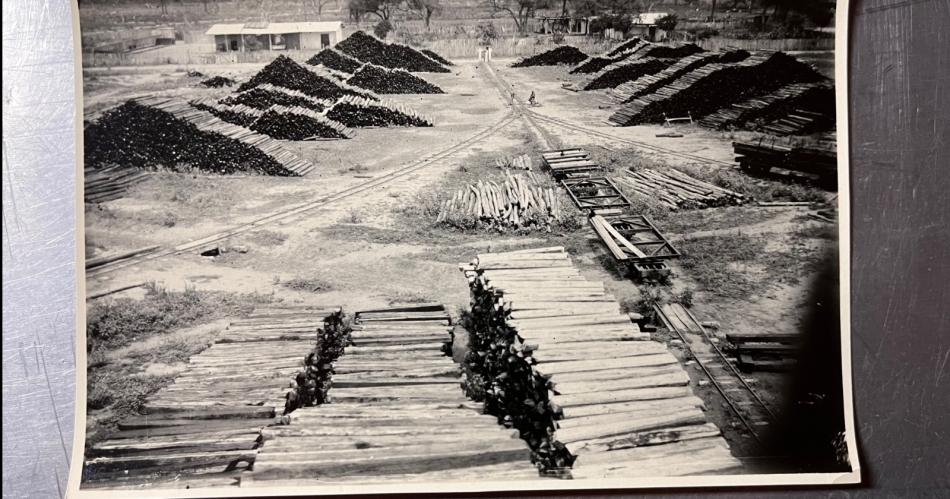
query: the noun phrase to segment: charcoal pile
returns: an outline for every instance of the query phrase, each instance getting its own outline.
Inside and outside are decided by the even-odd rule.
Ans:
[[[323,139],[348,139],[353,137],[354,132],[342,124],[331,120],[312,110],[300,107],[292,107],[274,106],[267,110],[251,125],[251,129],[255,131],[277,139],[300,141]]]
[[[454,63],[448,60],[437,53],[429,49],[421,49],[420,52],[427,56],[431,59],[445,66],[454,66]]]
[[[671,169],[662,171],[644,168],[636,171],[627,170],[624,175],[618,176],[616,180],[642,196],[655,201],[665,206],[671,210],[692,209],[726,206],[741,205],[752,200],[739,193],[696,179],[677,170]]]
[[[629,81],[635,80],[640,77],[647,74],[653,74],[661,71],[672,64],[673,60],[667,59],[644,58],[628,63],[623,64],[608,70],[599,73],[583,88],[586,90],[594,90],[608,88],[613,88]]]
[[[206,111],[224,121],[246,128],[251,128],[252,124],[264,113],[261,110],[241,104],[233,105],[224,104],[209,98],[207,99],[198,99],[190,101],[190,104],[197,109]]]
[[[622,126],[663,122],[666,116],[684,116],[688,114],[695,118],[700,118],[730,104],[769,93],[785,85],[798,82],[816,82],[825,79],[814,68],[784,53],[759,52],[737,63],[715,63],[703,66],[686,74],[651,94],[637,98],[616,112],[609,120]]]
[[[641,55],[645,57],[663,58],[678,59],[705,51],[695,44],[690,43],[673,47],[674,46],[656,45],[643,51]]]
[[[225,174],[240,172],[256,172],[261,174],[283,176],[302,175],[313,169],[312,164],[297,157],[270,139],[242,127],[225,122],[204,111],[196,109],[186,102],[157,98],[147,98],[131,101],[108,111],[95,123],[85,129],[84,155],[86,166],[103,167],[111,165],[133,166],[146,169],[166,168],[175,171],[185,171],[194,168],[204,171]]]
[[[411,72],[434,72],[447,73],[449,70],[428,56],[410,47],[397,44],[389,44],[379,40],[361,31],[357,31],[346,39],[336,45],[335,49],[363,62],[367,62],[386,67],[404,69]]]
[[[123,197],[129,188],[147,179],[149,174],[139,169],[130,167],[113,165],[98,169],[86,167],[84,173],[84,202],[95,204],[111,201]]]
[[[228,86],[232,86],[236,83],[235,80],[226,77],[220,76],[214,76],[216,77],[209,78],[200,82],[200,84],[206,87],[213,88],[218,88]]]
[[[306,63],[314,66],[321,65],[328,68],[342,72],[352,74],[356,72],[364,63],[332,48],[326,48],[309,59]]]
[[[636,49],[640,46],[647,43],[639,37],[635,37],[622,43],[606,54],[608,58],[609,57],[613,57],[626,52]]]
[[[627,103],[640,96],[652,93],[663,86],[670,83],[685,74],[707,64],[718,62],[723,63],[738,62],[748,57],[749,53],[743,50],[723,52],[703,52],[682,58],[658,73],[645,75],[635,80],[620,85],[608,92],[618,102]]]
[[[345,96],[338,101],[324,114],[327,118],[352,128],[403,126],[414,127],[433,127],[432,121],[406,106],[390,101],[373,101],[353,96]]]
[[[347,80],[348,84],[371,90],[379,94],[444,94],[442,89],[402,69],[390,69],[369,63],[362,66],[352,77]]]
[[[796,83],[785,86],[767,95],[746,100],[720,110],[700,120],[700,126],[716,129],[732,129],[747,128],[753,130],[763,123],[768,123],[785,118],[790,113],[803,109],[810,109],[820,114],[830,114],[832,125],[834,121],[834,88],[823,82],[816,83]]]
[[[223,104],[232,106],[243,105],[262,110],[267,109],[275,105],[290,106],[300,106],[320,112],[331,106],[334,101],[315,98],[304,93],[279,86],[264,83],[250,89],[232,95],[219,101]]]
[[[453,197],[443,202],[436,222],[461,229],[488,228],[500,230],[518,229],[522,228],[551,231],[553,225],[561,220],[562,214],[556,187],[543,185],[531,172],[525,175],[512,175],[506,171],[505,181],[500,183],[480,181],[476,184],[460,189]]]
[[[257,87],[262,84],[269,84],[299,91],[313,97],[324,99],[337,99],[345,95],[354,95],[371,98],[367,93],[356,88],[347,86],[332,76],[319,74],[302,66],[286,56],[281,55],[266,66],[249,81],[241,85],[237,90],[244,91]]]
[[[551,66],[556,65],[576,65],[588,59],[588,56],[574,46],[561,46],[531,57],[526,58],[513,64],[512,67]]]

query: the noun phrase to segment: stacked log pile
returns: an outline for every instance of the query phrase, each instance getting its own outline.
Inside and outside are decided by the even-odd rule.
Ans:
[[[336,99],[346,95],[354,95],[369,98],[374,98],[371,94],[361,89],[344,84],[339,80],[329,75],[321,75],[316,71],[317,67],[311,70],[297,63],[287,56],[281,55],[267,65],[250,80],[241,85],[237,90],[242,91],[251,89],[263,84],[269,84],[299,91],[313,97],[324,99]]]
[[[252,125],[251,129],[277,139],[300,141],[322,139],[348,139],[354,137],[354,131],[346,126],[310,109],[299,107],[274,106],[264,112]]]
[[[641,57],[667,58],[672,59],[678,59],[689,56],[694,54],[703,52],[703,49],[694,44],[690,43],[673,47],[675,46],[656,45],[639,53]]]
[[[355,73],[364,63],[338,51],[333,48],[326,48],[306,61],[307,64],[314,66],[320,65],[338,71],[351,74]]]
[[[614,57],[620,54],[636,49],[640,46],[647,43],[639,37],[635,37],[622,43],[616,47],[606,54],[607,57]]]
[[[429,49],[420,49],[420,51],[431,59],[437,62],[446,66],[455,66],[452,62],[435,52]]]
[[[224,121],[205,111],[196,109],[186,102],[163,98],[144,98],[130,101],[105,113],[97,122],[86,128],[84,153],[87,166],[125,165],[148,169],[165,168],[175,170],[194,168],[210,172],[226,174],[242,171],[252,171],[267,175],[290,176],[306,174],[314,168],[313,164],[300,158],[283,148],[279,142],[245,128]]]
[[[562,214],[556,186],[544,186],[530,171],[525,175],[512,175],[506,171],[505,181],[499,184],[493,181],[479,182],[461,189],[451,198],[443,201],[436,222],[447,224],[462,228],[489,227],[503,230],[525,228],[551,231],[553,225],[561,220]]]
[[[684,116],[688,113],[694,118],[700,118],[730,104],[771,92],[785,85],[798,82],[815,82],[824,79],[814,68],[786,54],[761,52],[753,55],[737,63],[715,63],[704,66],[690,72],[651,94],[636,98],[613,115],[610,121],[626,126],[648,123],[662,123],[666,116]]]
[[[111,201],[123,197],[129,188],[147,179],[149,174],[138,169],[122,166],[113,165],[98,169],[87,167],[84,171],[84,202],[95,204]]]
[[[702,66],[716,62],[724,63],[729,62],[737,62],[749,56],[747,51],[731,51],[726,53],[712,52],[702,52],[680,59],[660,72],[642,76],[635,80],[622,84],[607,92],[611,97],[620,103],[627,103],[637,97],[651,93],[663,86],[672,82],[681,76]]]
[[[263,113],[261,110],[241,104],[231,105],[223,104],[212,98],[207,98],[203,99],[196,99],[189,102],[195,108],[208,112],[226,122],[247,128],[253,129],[252,126],[255,122]]]
[[[444,90],[402,69],[390,69],[373,64],[367,63],[360,68],[346,81],[348,84],[371,90],[378,94],[443,94]]]
[[[534,56],[525,58],[513,64],[512,67],[550,66],[557,65],[576,65],[588,58],[588,56],[574,46],[561,46]]]
[[[394,69],[398,68],[413,72],[434,72],[447,73],[449,70],[425,54],[410,47],[398,44],[392,44],[381,41],[361,31],[357,31],[346,39],[336,45],[335,49],[363,62],[370,63]]]
[[[663,171],[644,168],[636,171],[627,170],[624,175],[619,176],[616,180],[627,186],[635,192],[647,198],[655,201],[672,210],[705,208],[712,207],[742,205],[752,200],[746,196],[697,179],[671,168]]]
[[[502,169],[507,169],[532,170],[533,166],[533,161],[530,155],[526,154],[513,157],[506,157],[496,158],[495,162],[495,166]]]
[[[624,52],[614,57],[591,57],[574,68],[569,72],[572,74],[590,74],[599,72],[610,66],[618,63],[633,56],[637,52],[634,50]]]
[[[706,422],[702,401],[691,393],[688,374],[662,343],[654,342],[622,313],[616,300],[605,292],[603,283],[584,279],[561,247],[479,254],[472,263],[459,265],[469,279],[472,301],[469,356],[465,360],[473,374],[464,381],[484,394],[487,411],[518,429],[535,452],[535,459],[544,472],[568,472],[575,478],[606,478],[648,476],[733,470],[739,466],[715,426]]]
[[[226,86],[231,86],[237,83],[233,79],[221,76],[214,76],[216,77],[209,78],[200,82],[200,84],[206,87],[213,88],[218,88]]]
[[[758,128],[757,124],[775,122],[782,119],[801,107],[812,109],[820,114],[822,110],[832,115],[832,123],[834,112],[834,88],[823,81],[815,83],[796,83],[785,86],[767,95],[750,99],[732,105],[707,116],[699,122],[701,126],[716,129],[731,129],[744,128],[752,130]]]
[[[337,101],[325,114],[327,118],[352,128],[401,126],[420,127],[430,127],[434,124],[430,119],[401,104],[386,100],[380,101],[375,101],[353,96],[345,96]]]
[[[820,107],[810,107],[805,109],[793,108],[785,115],[763,125],[759,129],[770,134],[779,136],[794,135],[806,135],[824,131],[834,128],[836,121],[836,115],[834,105],[834,96],[830,95],[831,104]]]
[[[219,103],[232,106],[244,105],[261,110],[267,109],[275,105],[305,107],[319,112],[323,111],[332,105],[333,101],[313,97],[298,91],[275,85],[265,83],[222,99]]]
[[[741,169],[754,173],[767,173],[773,168],[777,168],[816,176],[830,186],[834,186],[837,180],[837,165],[836,144],[832,142],[820,142],[812,145],[802,146],[783,141],[761,139],[754,141],[739,141],[733,142],[734,152]]]
[[[626,82],[635,80],[646,74],[654,74],[661,71],[672,64],[674,60],[670,59],[642,58],[638,60],[621,64],[600,72],[588,82],[584,88],[586,90],[594,90],[608,88],[613,88]]]

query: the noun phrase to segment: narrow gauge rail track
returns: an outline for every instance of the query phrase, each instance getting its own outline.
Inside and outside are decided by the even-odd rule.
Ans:
[[[327,206],[344,199],[387,184],[421,169],[435,162],[467,148],[491,136],[518,118],[516,114],[509,112],[501,120],[458,143],[367,181],[317,199],[267,215],[245,224],[198,239],[185,242],[172,247],[157,248],[151,251],[105,264],[86,270],[86,279],[153,260],[198,249],[204,246],[277,222],[282,221],[309,211]]]

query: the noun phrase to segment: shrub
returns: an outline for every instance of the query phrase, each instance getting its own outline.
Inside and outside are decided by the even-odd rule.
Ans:
[[[383,20],[377,23],[373,29],[373,31],[376,37],[382,40],[386,39],[388,35],[394,28],[392,24],[389,20]]]

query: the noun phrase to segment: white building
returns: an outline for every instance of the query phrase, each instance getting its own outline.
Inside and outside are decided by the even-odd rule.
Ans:
[[[214,37],[217,52],[247,52],[261,50],[284,50],[321,49],[333,46],[342,40],[342,22],[338,21],[323,22],[277,23],[267,23],[215,24],[205,33]]]

